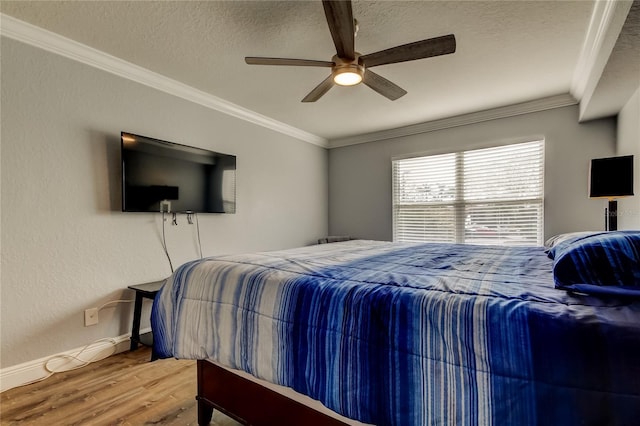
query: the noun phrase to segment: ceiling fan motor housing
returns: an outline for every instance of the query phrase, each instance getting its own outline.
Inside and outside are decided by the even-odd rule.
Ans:
[[[333,56],[332,60],[335,64],[332,68],[332,73],[334,82],[339,85],[348,86],[358,84],[363,81],[365,69],[364,65],[360,64],[359,61],[360,54],[356,52],[353,59],[342,58],[336,55]]]

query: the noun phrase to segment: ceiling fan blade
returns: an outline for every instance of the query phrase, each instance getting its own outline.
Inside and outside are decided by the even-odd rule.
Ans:
[[[368,68],[380,65],[409,61],[454,53],[456,49],[456,42],[454,34],[438,37],[407,44],[377,52],[361,56],[358,60]]]
[[[332,74],[324,80],[309,93],[301,102],[315,102],[333,87],[334,83]]]
[[[353,60],[355,57],[355,47],[354,23],[351,0],[323,0],[323,5],[327,21],[336,49],[338,57]]]
[[[382,95],[393,101],[405,95],[407,92],[403,89],[390,81],[379,75],[367,69],[364,74],[363,83]]]
[[[277,58],[255,57],[245,57],[245,63],[252,65],[274,65],[297,66],[331,67],[335,65],[334,62],[311,60],[299,59]]]

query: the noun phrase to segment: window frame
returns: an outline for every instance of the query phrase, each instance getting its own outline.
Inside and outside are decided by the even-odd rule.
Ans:
[[[399,221],[398,217],[404,205],[404,210],[412,208],[425,210],[429,208],[438,206],[449,207],[453,209],[453,236],[455,240],[446,240],[435,238],[432,242],[468,243],[515,245],[542,245],[544,234],[544,194],[545,156],[546,141],[544,137],[533,137],[509,143],[469,148],[452,151],[424,153],[392,158],[392,235],[393,241],[408,241],[399,238],[398,233]],[[464,170],[465,156],[479,151],[496,149],[497,157],[504,154],[498,151],[502,148],[512,149],[518,145],[528,145],[539,151],[535,157],[537,163],[533,164],[536,174],[531,181],[536,183],[537,193],[529,197],[491,198],[481,200],[464,198],[465,184]],[[396,166],[398,162],[447,155],[454,155],[455,198],[450,201],[415,203],[398,203],[398,196],[397,192],[400,188],[397,178]],[[499,238],[477,242],[482,238],[476,237],[476,241],[469,241],[474,239],[472,235],[467,235],[466,225],[468,208],[474,205],[492,205],[497,211],[501,204],[506,207],[510,205],[524,209],[531,208],[535,209],[534,219],[528,221],[527,226],[534,225],[535,233],[535,243],[531,238],[534,233],[523,233],[526,243],[514,241],[512,244]],[[517,214],[513,216],[517,221]]]

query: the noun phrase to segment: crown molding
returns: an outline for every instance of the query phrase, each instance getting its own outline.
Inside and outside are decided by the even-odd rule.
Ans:
[[[222,99],[205,92],[103,52],[41,28],[4,14],[0,14],[0,35],[50,52],[167,93],[203,106],[306,142],[326,148],[329,144],[326,139],[291,126]]]
[[[536,112],[578,104],[576,100],[572,95],[567,93],[502,107],[495,108],[412,125],[349,137],[329,140],[329,149],[352,145],[413,135],[482,122]]]
[[[634,2],[630,0],[596,0],[582,48],[574,72],[571,84],[570,93],[581,102],[588,100],[598,82],[631,7]]]

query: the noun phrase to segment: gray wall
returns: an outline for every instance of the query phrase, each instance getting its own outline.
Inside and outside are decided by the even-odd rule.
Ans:
[[[545,138],[545,149],[545,238],[558,233],[583,230],[604,229],[604,203],[600,200],[592,200],[587,197],[588,173],[590,158],[615,155],[616,122],[614,118],[599,120],[582,124],[577,123],[578,107],[572,106],[463,126],[427,133],[332,149],[329,153],[329,232],[335,235],[350,235],[362,238],[381,240],[392,240],[391,161],[393,157],[422,153],[426,154],[484,147],[500,144]]]
[[[634,192],[635,196],[631,197],[623,198],[618,201],[618,225],[619,229],[636,229],[640,230],[640,86],[635,92],[621,111],[618,116],[617,155],[634,155]]]
[[[309,244],[328,232],[328,151],[67,59],[3,38],[1,70],[1,183],[2,274],[1,291],[1,359],[3,368],[83,346],[100,338],[118,336],[130,332],[132,304],[110,306],[100,311],[98,326],[84,328],[84,310],[115,299],[131,299],[127,285],[161,279],[171,273],[161,246],[161,223],[159,214],[120,213],[119,134],[121,130],[237,155],[237,215],[198,215],[204,255],[287,248]],[[175,266],[198,257],[195,226],[190,226],[182,216],[178,226],[167,226],[167,242]]]

